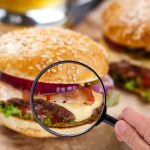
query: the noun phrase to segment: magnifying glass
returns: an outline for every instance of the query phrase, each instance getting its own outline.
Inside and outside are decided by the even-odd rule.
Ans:
[[[30,93],[30,103],[33,115],[35,119],[40,125],[42,127],[47,131],[52,134],[56,136],[67,137],[72,137],[79,136],[86,133],[102,122],[104,122],[112,126],[114,126],[117,121],[116,119],[106,114],[106,89],[104,85],[103,81],[95,71],[90,67],[85,64],[75,61],[67,60],[65,61],[61,61],[50,65],[41,71],[36,78],[33,83]]]

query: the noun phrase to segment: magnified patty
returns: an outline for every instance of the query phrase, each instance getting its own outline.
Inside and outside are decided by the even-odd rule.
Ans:
[[[68,121],[75,120],[75,116],[69,111],[63,107],[58,105],[59,104],[48,102],[49,101],[45,101],[41,99],[36,99],[34,103],[35,107],[35,110],[37,114],[41,119],[47,116],[52,116],[56,118],[58,119],[56,120]]]

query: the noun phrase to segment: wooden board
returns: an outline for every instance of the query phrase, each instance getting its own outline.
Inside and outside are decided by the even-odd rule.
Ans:
[[[100,125],[87,134],[80,137],[73,138],[67,139],[41,139],[29,138],[16,133],[4,127],[0,127],[0,150],[26,150],[73,150],[111,150],[113,146],[113,149],[116,150],[129,150],[129,149],[125,144],[121,143],[118,142],[115,137],[113,128],[105,124],[102,124]]]

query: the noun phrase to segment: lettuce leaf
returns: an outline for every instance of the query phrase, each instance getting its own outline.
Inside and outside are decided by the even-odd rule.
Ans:
[[[111,107],[117,105],[119,103],[120,93],[118,90],[113,89],[109,91],[108,91],[106,96],[107,96],[106,102],[107,106],[107,107]]]
[[[52,125],[51,121],[51,117],[49,116],[45,118],[42,120],[42,123],[46,126],[51,126]]]
[[[12,104],[5,104],[4,102],[0,102],[0,112],[4,114],[6,118],[7,117],[14,116],[27,120],[34,120],[34,118],[32,114],[27,113],[23,113],[22,111],[19,107],[15,106]]]
[[[144,98],[145,98],[146,101],[150,103],[150,89],[148,89],[146,90],[141,92],[140,95]]]
[[[72,126],[78,125],[77,124],[77,122],[73,121],[70,121],[68,124]]]
[[[136,93],[142,97],[146,102],[150,103],[150,89],[145,89],[138,87],[140,88],[136,87],[136,81],[132,80],[128,80],[130,81],[126,81],[125,86],[126,89],[130,91],[132,91]]]
[[[128,80],[130,81],[126,81],[125,85],[124,85],[127,90],[133,90],[134,89],[136,84],[134,80]]]
[[[6,116],[4,117],[15,116],[21,117],[22,113],[20,109],[19,108],[14,106],[10,104],[6,105],[4,103],[0,103],[0,112],[1,112]]]

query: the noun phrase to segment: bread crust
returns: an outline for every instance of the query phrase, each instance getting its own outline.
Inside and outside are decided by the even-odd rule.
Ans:
[[[13,117],[6,118],[1,112],[0,115],[0,123],[5,126],[24,135],[31,137],[43,138],[43,137],[47,138],[45,137],[55,137],[55,136],[47,132],[41,127],[40,126],[38,123],[30,121],[28,121],[21,119]]]
[[[30,137],[43,138],[54,138],[58,137],[48,132],[41,127],[37,122],[25,120],[17,118],[12,116],[7,118],[1,113],[0,114],[0,124],[1,124],[13,130],[22,134]],[[73,134],[78,134],[82,133],[86,129],[90,128],[92,124],[85,124],[87,125],[78,126],[78,127],[62,129],[56,128],[52,129],[58,133],[64,134],[66,135],[70,135],[70,133]],[[78,129],[75,129],[76,128]]]
[[[108,66],[107,55],[104,48],[86,36],[74,32],[69,30],[56,28],[30,28],[16,31],[3,35],[0,39],[0,71],[8,74],[14,76],[31,80],[34,80],[40,71],[49,65],[58,61],[65,60],[73,60],[82,62],[88,65],[94,69],[101,77],[105,75],[108,71]],[[51,81],[53,83],[76,83],[85,81],[90,80],[91,76],[84,70],[79,68],[79,73],[85,74],[82,76],[78,75],[75,80],[73,76],[69,81],[67,75],[68,67],[61,67],[63,68],[58,68],[46,73],[41,80],[43,82],[47,82]],[[77,71],[78,67],[74,70]]]
[[[132,49],[140,48],[144,48],[142,49],[150,51],[150,4],[150,0],[112,0],[104,3],[102,7],[102,11],[100,19],[102,29],[105,36],[114,42],[128,47]]]

